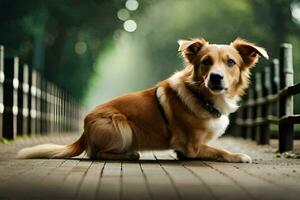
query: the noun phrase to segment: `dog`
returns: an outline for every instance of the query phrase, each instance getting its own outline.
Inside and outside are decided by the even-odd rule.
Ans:
[[[260,57],[269,58],[265,49],[243,39],[238,38],[228,45],[209,44],[204,38],[187,40],[178,40],[179,49],[184,61],[184,68],[174,74],[169,78],[160,82],[154,87],[142,91],[126,94],[111,100],[94,108],[84,119],[84,131],[82,135],[75,143],[68,145],[45,144],[23,149],[18,153],[17,158],[68,158],[76,156],[85,151],[90,159],[128,159],[132,160],[139,159],[138,151],[173,149],[188,158],[192,158],[228,162],[252,163],[252,158],[245,154],[229,152],[225,150],[209,146],[208,142],[222,135],[229,124],[228,115],[238,110],[238,102],[249,85],[250,70],[257,62]]]

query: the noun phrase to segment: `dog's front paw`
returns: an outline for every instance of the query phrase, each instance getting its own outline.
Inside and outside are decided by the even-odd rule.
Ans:
[[[245,154],[239,153],[233,153],[225,157],[225,160],[228,162],[243,163],[252,163],[252,161],[251,157]]]
[[[181,160],[186,160],[189,158],[185,156],[182,152],[175,150],[175,152],[177,156],[178,159]]]
[[[134,160],[132,161],[139,160],[140,156],[139,153],[134,151],[135,152],[131,152],[127,153],[127,156],[129,160]]]

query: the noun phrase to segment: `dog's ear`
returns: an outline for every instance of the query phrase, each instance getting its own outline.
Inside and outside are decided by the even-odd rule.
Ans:
[[[242,58],[246,67],[250,67],[255,65],[258,60],[259,57],[261,56],[267,59],[269,59],[268,55],[265,49],[261,47],[259,47],[252,43],[240,38],[238,38],[230,44],[238,51]]]
[[[178,51],[180,51],[183,57],[187,61],[191,63],[193,63],[194,59],[199,51],[200,51],[202,47],[208,43],[208,42],[203,39],[204,38],[198,38],[200,39],[186,40],[178,40],[178,42],[179,46]]]

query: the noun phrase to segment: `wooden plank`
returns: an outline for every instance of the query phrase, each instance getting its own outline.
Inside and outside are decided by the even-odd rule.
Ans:
[[[200,197],[204,199],[215,199],[215,198],[211,192],[207,187],[202,180],[198,180],[200,179],[192,173],[181,165],[178,165],[177,160],[174,160],[174,157],[171,156],[161,155],[157,153],[155,155],[162,168],[169,177],[172,182],[172,183],[176,189],[179,199],[197,199]],[[169,157],[170,159],[167,158]]]
[[[84,200],[93,199],[91,200],[97,199],[101,199],[101,197],[99,196],[97,196],[97,192],[100,186],[99,184],[101,180],[103,169],[104,165],[105,167],[105,162],[97,161],[93,161],[89,169],[85,175],[83,179],[77,195],[76,199],[80,200]]]
[[[69,164],[74,165],[71,170],[67,174],[64,180],[63,184],[58,192],[60,198],[62,197],[67,199],[71,199],[75,198],[77,194],[81,184],[85,175],[89,169],[92,163],[89,161],[77,160],[77,162],[72,162]],[[66,165],[65,164],[69,162],[65,162],[61,167],[66,167]]]
[[[205,162],[208,166],[212,167],[215,170],[223,174],[237,183],[240,187],[244,189],[252,199],[282,199],[282,194],[284,194],[286,200],[287,199],[293,199],[294,196],[295,198],[295,194],[291,193],[287,193],[285,189],[267,181],[257,177],[249,174],[239,169],[239,165],[243,165],[244,164],[239,164],[233,165],[229,163],[206,162]]]
[[[295,197],[300,195],[299,186],[300,177],[298,173],[296,173],[298,169],[299,171],[298,165],[292,165],[286,164],[286,166],[283,166],[279,167],[275,165],[262,165],[256,166],[258,165],[244,166],[246,165],[235,166],[237,167],[244,172],[250,175],[259,179],[261,179],[276,186],[277,187],[281,188],[287,192],[293,193]]]
[[[146,184],[147,184],[150,191],[151,198],[154,199],[160,200],[161,199],[179,199],[177,192],[175,188],[172,184],[172,182],[169,177],[162,168],[154,156],[152,152],[145,152],[141,153],[141,158],[140,165]]]
[[[32,188],[37,188],[40,184],[41,176],[46,170],[42,167],[47,160],[41,160],[35,159],[37,160],[31,159],[33,160],[17,160],[11,163],[9,167],[5,171],[6,177],[2,177],[0,187],[1,192],[1,196],[8,197],[2,199],[11,199],[12,193],[15,198],[21,199],[25,196],[35,195],[32,192]]]
[[[121,189],[121,168],[122,164],[118,161],[116,162],[111,161],[107,161],[101,177],[101,183],[99,186],[97,194],[97,198],[102,199],[120,199]]]
[[[0,199],[127,199],[131,198],[136,199],[252,199],[297,199],[300,194],[299,186],[300,176],[299,164],[300,160],[277,158],[271,153],[272,149],[267,146],[257,146],[253,141],[229,138],[222,138],[212,143],[218,147],[227,148],[228,150],[246,153],[254,158],[254,164],[224,163],[219,162],[187,161],[176,160],[173,151],[143,152],[140,161],[120,163],[122,161],[98,161],[84,160],[82,156],[75,159],[31,159],[23,160],[14,158],[16,151],[25,146],[30,146],[38,143],[53,142],[61,144],[74,141],[79,135],[55,135],[37,137],[33,139],[19,139],[7,145],[0,144]]]
[[[251,196],[247,191],[234,181],[222,173],[214,169],[200,161],[195,161],[191,162],[182,162],[183,165],[193,173],[208,187],[210,191],[216,199],[251,199]]]
[[[143,174],[140,167],[138,162],[123,162],[122,165],[121,187],[121,199],[126,199],[131,200],[138,199],[136,200],[143,199],[151,199],[149,188],[148,188],[144,178],[143,179]]]

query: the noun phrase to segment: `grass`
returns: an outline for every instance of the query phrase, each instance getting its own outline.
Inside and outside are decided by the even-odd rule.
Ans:
[[[6,144],[8,144],[10,141],[4,138],[0,138],[0,142]]]

